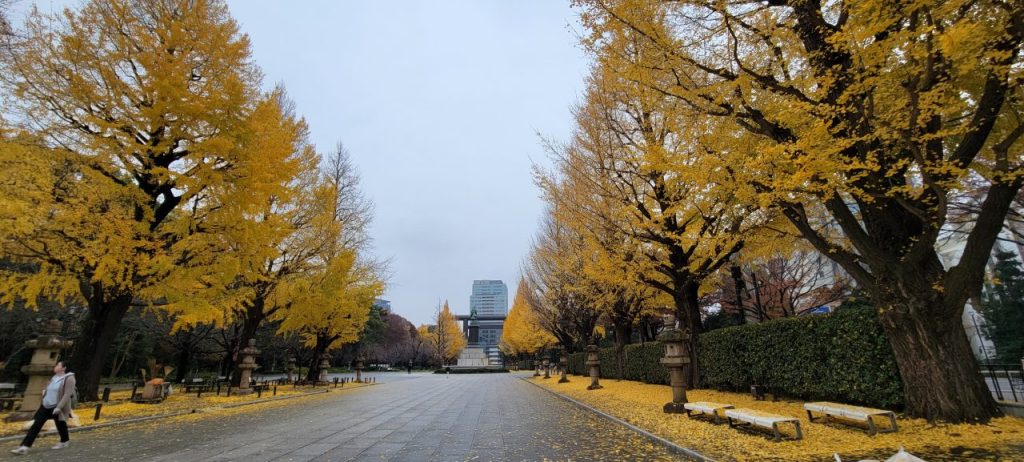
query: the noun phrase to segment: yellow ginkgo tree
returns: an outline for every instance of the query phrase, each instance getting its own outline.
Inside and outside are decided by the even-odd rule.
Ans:
[[[0,228],[0,241],[7,264],[0,273],[0,302],[24,301],[32,307],[41,297],[59,301],[78,299],[85,305],[87,314],[71,360],[78,370],[78,386],[84,400],[95,399],[99,378],[122,318],[130,306],[168,302],[163,298],[173,291],[163,283],[183,265],[220,264],[218,269],[197,270],[209,278],[196,283],[196,288],[212,288],[221,284],[218,274],[236,267],[230,256],[220,261],[196,252],[214,247],[222,226],[228,226],[268,197],[260,185],[247,183],[255,170],[272,173],[281,166],[265,161],[246,139],[259,93],[260,73],[251,60],[249,44],[221,1],[158,1],[107,0],[86,2],[78,11],[68,10],[52,16],[32,11],[21,30],[5,38],[0,50],[0,81],[6,94],[5,117],[26,136],[5,134],[0,153],[7,168],[0,172],[0,195],[12,209],[31,207],[35,212],[8,220]],[[234,207],[218,207],[231,201]]]
[[[1001,413],[978,369],[961,322],[966,302],[981,291],[987,262],[1014,197],[1024,184],[1021,105],[1022,53],[1024,10],[1017,3],[998,0],[923,2],[834,2],[788,1],[751,2],[624,0],[580,0],[588,33],[584,41],[600,62],[624,78],[671,98],[707,119],[733,125],[751,148],[749,157],[730,164],[739,183],[755,187],[757,194],[741,198],[757,205],[775,207],[816,250],[839,264],[880,310],[880,318],[904,382],[906,409],[909,415],[958,422],[984,422]],[[960,246],[945,260],[938,247],[954,201],[971,177],[983,179],[986,189]],[[650,53],[637,60],[624,37],[635,38]]]
[[[530,302],[531,295],[525,278],[520,278],[512,304],[502,328],[501,349],[506,356],[528,356],[533,355],[556,342],[556,339],[539,324],[537,317]]]
[[[435,356],[442,366],[449,364],[457,359],[463,349],[468,343],[464,333],[460,330],[456,318],[449,308],[448,301],[445,300],[443,306],[439,307],[435,315],[433,326],[421,326],[419,333],[430,342]]]

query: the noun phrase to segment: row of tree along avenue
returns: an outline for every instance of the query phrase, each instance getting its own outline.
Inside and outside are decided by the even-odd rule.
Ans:
[[[373,300],[382,292],[381,265],[368,255],[370,203],[361,195],[355,170],[342,147],[322,157],[309,142],[306,125],[281,87],[265,92],[247,40],[221,0],[98,0],[52,15],[31,11],[23,26],[6,29],[0,51],[0,80],[5,98],[0,125],[0,302],[7,311],[49,305],[79,309],[73,319],[77,333],[72,357],[82,398],[93,400],[127,312],[140,309],[170,323],[174,335],[204,332],[212,327],[236,333],[225,348],[229,372],[239,348],[244,348],[266,323],[272,322],[278,334],[299,339],[316,356],[358,339],[369,317]]]
[[[958,422],[985,422],[1001,413],[979,371],[961,321],[967,301],[979,301],[996,241],[1019,230],[1023,120],[1021,41],[1024,36],[1024,7],[1000,0],[909,3],[796,1],[742,2],[623,0],[577,0],[586,31],[581,41],[595,60],[583,100],[575,109],[575,134],[565,143],[548,142],[555,167],[535,172],[549,206],[527,263],[509,322],[506,350],[528,350],[551,340],[514,332],[519,324],[543,326],[563,346],[576,349],[591,342],[596,322],[613,326],[617,343],[627,342],[634,323],[650,315],[651,307],[670,307],[684,332],[690,330],[688,383],[700,384],[697,335],[708,323],[705,307],[713,303],[736,321],[798,314],[797,297],[837,300],[848,290],[857,290],[875,308],[898,367],[907,415]],[[813,292],[771,283],[771,277],[786,273],[822,276],[822,270],[843,281]],[[746,297],[752,292],[778,295],[777,300]],[[522,299],[533,315],[516,313]]]

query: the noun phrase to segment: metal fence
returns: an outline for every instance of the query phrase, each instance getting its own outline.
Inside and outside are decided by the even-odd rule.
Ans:
[[[1024,403],[1024,367],[1019,364],[984,364],[980,365],[981,371],[991,392],[996,399],[1000,401],[1020,403]]]

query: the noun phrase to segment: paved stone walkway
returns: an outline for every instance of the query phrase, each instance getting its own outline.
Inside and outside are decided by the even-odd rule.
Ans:
[[[516,374],[444,375],[422,374],[380,374],[377,386],[328,393],[320,397],[303,398],[286,405],[223,416],[183,421],[174,420],[72,434],[72,446],[62,450],[50,450],[56,437],[40,437],[29,456],[15,456],[3,451],[0,460],[93,461],[348,461],[435,461],[632,460],[671,460],[675,458],[664,449],[630,431],[580,409],[520,380]]]

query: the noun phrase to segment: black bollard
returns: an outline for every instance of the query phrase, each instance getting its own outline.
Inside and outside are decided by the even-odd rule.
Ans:
[[[338,386],[339,380],[336,376],[333,380],[334,384],[334,388],[337,388]]]
[[[134,400],[137,390],[137,384],[133,384],[132,393],[131,391],[131,396],[130,400]]]
[[[230,397],[231,395],[232,386],[229,384],[226,392],[226,396]]]
[[[273,387],[273,396],[276,396],[277,387],[276,383]]]
[[[96,405],[94,417],[94,421],[98,420],[100,417],[102,407],[102,403],[97,403]]]
[[[111,387],[105,387],[103,391],[102,397],[102,401],[104,402],[108,402],[111,391]]]
[[[202,388],[203,387],[198,387],[197,390],[197,399],[201,398]]]
[[[219,394],[221,391],[221,383],[218,382],[217,384],[216,391],[216,395],[219,396]]]
[[[261,398],[261,394],[263,389],[263,387],[257,387],[257,398]]]

